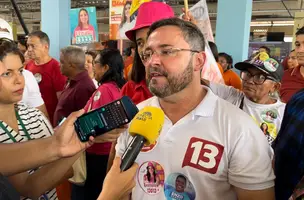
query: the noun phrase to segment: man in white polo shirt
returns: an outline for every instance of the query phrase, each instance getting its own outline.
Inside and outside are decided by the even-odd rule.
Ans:
[[[200,72],[205,63],[204,42],[204,37],[198,28],[192,24],[176,18],[170,18],[155,23],[150,27],[146,48],[142,55],[146,69],[146,73],[149,89],[155,96],[139,104],[140,109],[146,106],[153,106],[162,108],[166,116],[164,126],[156,143],[144,148],[135,161],[139,164],[136,180],[136,186],[133,191],[132,200],[180,200],[184,199],[197,200],[257,200],[274,200],[274,176],[271,164],[273,153],[263,133],[250,117],[242,111],[213,94],[211,90],[200,85]],[[127,147],[132,138],[125,132],[120,137],[116,146],[116,152],[120,157]]]

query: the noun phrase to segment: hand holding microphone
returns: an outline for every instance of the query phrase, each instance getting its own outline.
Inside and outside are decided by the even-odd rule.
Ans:
[[[130,168],[136,159],[142,148],[145,145],[143,144],[150,145],[154,143],[158,137],[162,129],[163,123],[164,125],[165,116],[164,112],[160,108],[154,107],[145,107],[136,114],[130,125],[129,134],[134,137],[122,156],[122,161],[120,167],[121,171],[125,171]]]

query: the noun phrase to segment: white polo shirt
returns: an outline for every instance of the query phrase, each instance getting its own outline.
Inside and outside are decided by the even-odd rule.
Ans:
[[[278,99],[276,103],[272,104],[259,104],[252,101],[247,98],[243,92],[232,87],[228,86],[222,84],[210,83],[210,87],[213,92],[221,98],[229,102],[238,107],[240,107],[243,98],[243,106],[242,110],[248,114],[253,118],[256,123],[264,133],[270,145],[275,139],[280,129],[283,118],[284,113],[286,104],[282,102]]]
[[[38,84],[33,74],[29,71],[24,69],[23,71],[23,75],[25,80],[25,84],[22,101],[21,102],[25,104],[29,107],[38,107],[44,104],[44,102],[42,98]]]
[[[231,185],[248,190],[261,190],[273,187],[275,177],[272,168],[271,161],[273,152],[266,139],[260,129],[248,115],[228,102],[218,97],[210,91],[210,89],[205,88],[208,92],[202,102],[191,112],[173,125],[170,120],[166,117],[164,125],[156,144],[144,148],[137,158],[136,161],[140,166],[137,172],[136,179],[136,186],[133,190],[132,195],[132,200],[195,200],[201,200],[206,199],[211,200],[237,200],[236,194]],[[122,155],[132,138],[126,131],[119,138],[116,147],[116,152],[118,156]],[[153,97],[137,105],[140,109],[147,106],[160,107],[159,102],[157,97]]]

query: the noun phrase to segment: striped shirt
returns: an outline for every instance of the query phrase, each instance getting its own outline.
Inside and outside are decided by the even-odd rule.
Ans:
[[[30,108],[23,104],[19,104],[17,105],[18,111],[18,113],[31,139],[36,139],[45,138],[51,136],[53,133],[53,129],[47,118],[37,109],[35,108]],[[21,142],[28,141],[28,139],[22,128],[18,120],[18,125],[19,131],[18,133],[8,126],[5,122],[1,121],[3,124],[14,138],[17,142]],[[12,143],[15,141],[12,141],[6,132],[1,127],[0,129],[0,142],[3,143]],[[44,194],[48,197],[48,200],[57,200],[58,198],[57,199],[56,189],[52,189]],[[29,200],[29,198],[22,197],[19,199],[25,200]],[[31,170],[27,172],[31,174],[35,171]],[[41,196],[40,199],[46,199],[45,197]]]

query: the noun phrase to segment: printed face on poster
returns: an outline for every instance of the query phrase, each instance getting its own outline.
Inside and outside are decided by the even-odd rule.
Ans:
[[[70,21],[71,29],[72,37],[71,35],[72,40],[72,44],[78,44],[78,45],[82,44],[86,44],[98,41],[98,30],[96,14],[96,8],[94,7],[87,7],[85,8],[79,8],[71,9],[70,12]]]
[[[125,36],[125,32],[132,29],[135,25],[136,22],[137,12],[141,4],[146,2],[150,2],[152,0],[126,0],[122,1],[118,0],[110,0],[110,39],[124,39],[126,40],[129,39]],[[163,1],[161,0],[154,0],[157,1]]]
[[[125,35],[125,32],[131,29],[135,26],[135,22],[134,17],[132,20],[130,12],[132,1],[128,1],[124,0],[125,1],[115,0],[111,0],[110,3],[110,39],[117,39],[115,40],[122,39],[127,39]]]

